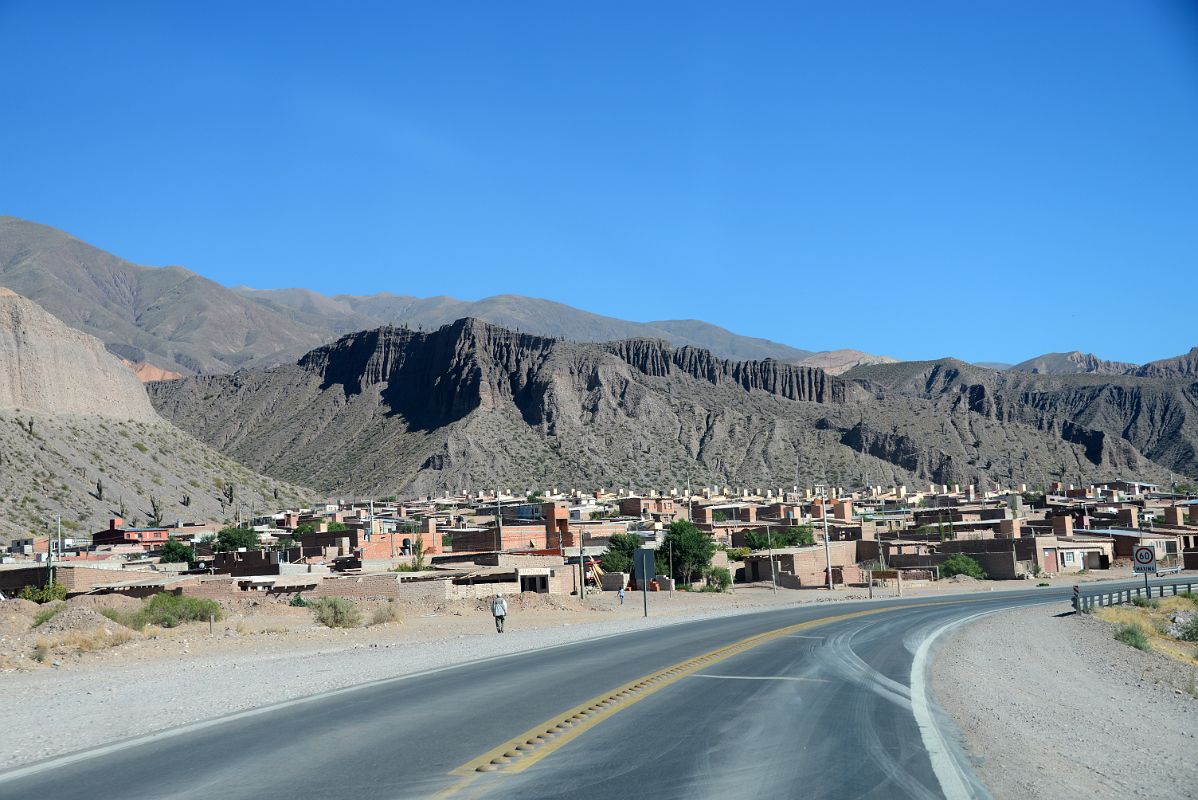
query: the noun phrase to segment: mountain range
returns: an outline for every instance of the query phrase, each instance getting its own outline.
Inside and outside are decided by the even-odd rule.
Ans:
[[[205,487],[207,503],[220,473],[248,467],[237,477],[263,494],[274,480],[295,497],[301,484],[329,492],[392,493],[489,486],[497,481],[620,486],[686,482],[778,485],[822,481],[920,484],[1099,479],[1125,475],[1168,481],[1169,473],[1198,474],[1198,351],[1141,365],[1112,362],[1081,352],[1049,354],[998,370],[951,359],[909,363],[849,350],[818,353],[740,335],[700,321],[628,322],[514,294],[475,301],[390,295],[328,297],[308,290],[227,288],[183,268],[135,266],[49,227],[0,217],[0,284],[27,294],[68,325],[103,342],[100,376],[41,393],[42,404],[0,396],[15,413],[0,445],[33,459],[32,438],[14,440],[26,405],[63,436],[112,441],[112,429],[58,425],[64,419],[107,414],[127,424],[148,425],[171,441],[154,454],[170,474]],[[5,353],[14,395],[48,376],[88,373],[69,355],[65,331],[39,326],[57,345],[20,350],[17,335]],[[149,466],[121,451],[106,468],[140,504],[151,494]],[[99,506],[80,499],[81,482],[94,481],[85,463],[35,467],[58,476],[66,467],[78,474],[59,489],[90,514]],[[145,381],[154,410],[132,406],[129,368]],[[6,488],[4,497],[36,498],[44,482]],[[51,397],[92,411],[48,406]],[[104,379],[121,388],[108,403]]]
[[[731,361],[692,346],[677,348],[652,338],[586,344],[516,332],[465,318],[431,332],[389,327],[353,333],[305,355],[296,364],[149,384],[150,398],[162,416],[257,470],[326,490],[344,490],[363,494],[423,492],[514,484],[643,488],[687,482],[773,486],[824,481],[890,484],[1002,482],[1047,476],[1086,480],[1129,474],[1164,480],[1168,472],[1107,426],[1082,422],[1087,412],[1065,379],[1051,379],[1061,397],[1037,405],[1006,384],[1004,374],[956,362],[866,365],[834,377],[823,370],[773,361]],[[1180,464],[1185,458],[1146,434],[1145,446]],[[1176,435],[1188,442],[1192,431],[1184,425]],[[1018,375],[1033,386],[1041,376]]]
[[[51,227],[11,217],[0,217],[0,283],[41,305],[68,324],[100,339],[119,357],[149,380],[186,374],[225,373],[242,367],[289,363],[312,348],[348,332],[388,325],[430,330],[460,318],[473,317],[516,330],[580,341],[603,341],[628,338],[659,338],[674,344],[703,347],[733,359],[774,359],[796,363],[814,357],[829,370],[894,359],[851,351],[815,353],[764,339],[744,336],[696,319],[632,322],[596,314],[544,299],[507,294],[470,302],[447,297],[420,298],[383,293],[367,296],[338,295],[331,297],[305,289],[252,289],[242,286],[230,289],[182,267],[147,267],[130,263]]]

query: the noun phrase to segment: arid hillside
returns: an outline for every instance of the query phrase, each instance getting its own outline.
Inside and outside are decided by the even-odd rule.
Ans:
[[[239,509],[247,516],[251,510],[300,501],[301,490],[286,483],[259,475],[167,423],[154,411],[138,378],[94,338],[70,328],[27,299],[0,288],[0,537],[46,531],[58,514],[67,533],[100,530],[109,516],[121,516],[137,525],[158,517],[162,522],[232,519]]]

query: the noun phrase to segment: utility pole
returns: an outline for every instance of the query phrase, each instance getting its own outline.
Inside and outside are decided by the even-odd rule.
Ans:
[[[773,594],[777,595],[777,588],[775,570],[774,555],[772,547],[772,526],[767,524],[767,541],[770,563],[771,581]]]
[[[47,538],[47,587],[51,586],[54,582],[53,565],[53,536],[48,533]]]
[[[496,488],[496,506],[497,528],[497,552],[502,552],[502,515],[500,503],[500,491],[498,485]]]
[[[830,551],[828,525],[828,505],[827,498],[828,492],[826,486],[822,487],[823,493],[823,503],[821,503],[821,509],[823,520],[824,543],[826,566],[827,587],[829,591],[833,591],[832,570],[830,560]]]
[[[584,532],[580,529],[578,534],[579,538],[579,563],[580,585],[580,599],[585,601],[586,593],[586,580],[585,559],[583,547],[583,540]]]
[[[671,583],[670,596],[673,597],[674,591],[674,576],[672,556],[672,540],[668,540],[669,566],[669,576]]]

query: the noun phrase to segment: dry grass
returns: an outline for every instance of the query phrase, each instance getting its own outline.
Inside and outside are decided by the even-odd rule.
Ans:
[[[386,603],[379,606],[374,610],[369,625],[374,625],[385,624],[400,621],[399,608],[393,601],[389,600]]]
[[[121,627],[106,628],[98,627],[88,631],[68,631],[52,637],[39,637],[34,644],[33,658],[37,661],[44,662],[51,652],[80,653],[102,650],[121,645],[131,640],[134,636],[133,632]]]
[[[1140,629],[1147,641],[1149,650],[1157,652],[1179,662],[1198,667],[1198,653],[1192,644],[1180,641],[1164,634],[1162,630],[1169,624],[1169,615],[1176,611],[1192,611],[1195,605],[1187,598],[1178,596],[1158,599],[1155,606],[1116,606],[1098,609],[1094,612],[1094,616],[1117,626],[1127,625]]]

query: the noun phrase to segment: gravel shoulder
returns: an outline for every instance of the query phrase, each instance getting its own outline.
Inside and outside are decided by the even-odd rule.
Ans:
[[[932,691],[951,720],[980,778],[998,800],[1051,798],[1198,797],[1198,761],[1193,755],[1198,739],[1198,700],[1194,695],[1197,677],[1193,668],[1158,654],[1138,651],[1113,639],[1114,625],[1089,616],[1061,615],[1063,604],[1055,604],[1002,612],[983,617],[957,631],[939,650],[932,667]]]

